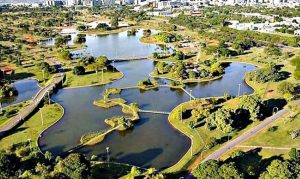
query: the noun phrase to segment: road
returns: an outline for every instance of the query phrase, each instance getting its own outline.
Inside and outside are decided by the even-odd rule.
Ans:
[[[283,116],[289,112],[289,108],[285,108],[279,111],[275,114],[268,118],[262,121],[261,123],[254,127],[250,129],[249,130],[233,140],[227,143],[219,149],[204,159],[201,163],[202,163],[210,159],[216,160],[231,149],[232,148],[238,145],[249,138],[257,133],[267,126]],[[300,104],[300,100],[297,100],[296,102],[299,106]]]
[[[30,104],[23,109],[19,114],[15,116],[6,124],[0,128],[0,136],[6,132],[12,129],[16,126],[24,119],[30,114],[31,114],[48,92],[49,92],[54,88],[56,84],[60,83],[63,79],[64,78],[64,74],[62,72],[61,74],[55,77],[54,78],[49,85],[48,85],[40,90],[32,100]]]

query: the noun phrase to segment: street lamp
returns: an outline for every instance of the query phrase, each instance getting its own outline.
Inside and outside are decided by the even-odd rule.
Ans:
[[[29,137],[28,141],[30,149],[31,152],[32,150],[31,139]]]
[[[44,124],[43,116],[42,112],[42,108],[38,108],[40,109],[41,121],[43,127]]]
[[[44,85],[45,87],[45,73],[44,68],[42,71],[43,75],[43,79]]]
[[[238,84],[238,96],[240,96],[241,88],[241,84]]]
[[[278,107],[273,107],[273,111],[272,114],[273,116],[277,111],[278,113]],[[276,112],[275,111],[276,109]]]
[[[205,148],[204,150],[201,150],[201,155],[200,153],[201,158],[201,162],[203,158],[203,153],[207,150],[209,149]]]
[[[49,106],[51,102],[50,100],[50,91],[47,92],[48,94]]]
[[[191,158],[193,155],[193,136],[191,134],[190,138],[191,136]]]
[[[181,122],[183,122],[183,105],[181,105]]]
[[[112,61],[113,67],[113,73],[114,71],[114,60]]]
[[[109,165],[109,147],[106,147],[107,157],[108,167]]]

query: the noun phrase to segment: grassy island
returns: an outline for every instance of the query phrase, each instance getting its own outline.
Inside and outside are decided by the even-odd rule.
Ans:
[[[80,142],[83,145],[87,145],[87,146],[91,145],[95,145],[103,141],[105,137],[105,136],[104,132],[94,132],[92,133],[86,134],[81,137]]]
[[[115,129],[118,130],[123,131],[128,129],[134,126],[131,120],[126,118],[122,116],[118,117],[114,117],[107,119],[106,118],[104,122],[109,125],[113,128],[117,128]]]
[[[140,80],[137,85],[138,88],[144,90],[148,90],[155,89],[159,87],[158,82],[159,81],[153,80],[155,81],[151,81],[150,78],[145,79],[147,80]]]
[[[127,103],[126,102],[124,99],[120,98],[115,98],[111,99],[101,99],[94,101],[94,105],[104,108],[108,108],[116,106],[123,104]]]
[[[67,72],[66,75],[67,75],[66,86],[69,87],[78,87],[85,86],[100,85],[110,83],[115,80],[117,80],[123,77],[123,73],[116,71],[115,72],[109,71],[105,71],[102,75],[102,72],[100,72],[96,73],[91,71],[90,73],[89,71],[85,73],[87,74],[81,75],[75,75],[71,72]]]
[[[228,63],[220,63],[216,61],[209,61],[198,64],[188,62],[180,61],[177,60],[175,63],[158,62],[154,70],[150,75],[153,77],[158,78],[164,78],[169,79],[173,81],[182,83],[201,82],[213,80],[217,79],[223,76],[223,75],[225,71],[224,69]]]

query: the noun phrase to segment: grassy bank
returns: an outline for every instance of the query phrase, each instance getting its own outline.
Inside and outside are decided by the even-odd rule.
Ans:
[[[67,77],[65,84],[68,86],[66,87],[77,87],[93,85],[97,85],[106,84],[119,79],[123,77],[123,73],[119,72],[112,72],[108,71],[103,73],[103,80],[102,77],[102,72],[95,73],[91,73],[83,75],[75,75],[71,72],[68,72],[66,73]]]
[[[204,126],[192,129],[189,125],[187,119],[185,119],[181,120],[181,107],[184,109],[191,109],[198,105],[202,105],[201,104],[203,100],[199,99],[189,101],[181,104],[172,110],[168,118],[168,119],[172,126],[191,139],[191,146],[190,148],[184,156],[174,165],[169,168],[168,168],[163,172],[170,173],[177,172],[181,170],[186,168],[188,163],[192,158],[193,160],[194,155],[199,154],[204,147],[205,147],[207,143],[209,143],[211,138],[214,137],[219,138],[217,137],[221,137],[224,135],[221,131],[217,130],[210,131]]]
[[[24,102],[23,102],[13,105],[6,107],[2,109],[2,112],[0,112],[0,127],[3,126],[9,122],[14,116],[18,115],[18,113],[30,103],[30,101],[26,101]]]
[[[43,130],[50,126],[62,117],[63,113],[63,107],[56,103],[54,103],[50,105],[46,105],[42,108],[42,112],[44,121],[44,125],[42,125],[40,111],[38,111],[31,117],[19,127],[13,131],[12,132],[11,134],[6,137],[2,138],[0,141],[0,148],[3,149],[15,144],[22,142],[26,142],[30,138],[33,146],[36,146],[38,137]]]

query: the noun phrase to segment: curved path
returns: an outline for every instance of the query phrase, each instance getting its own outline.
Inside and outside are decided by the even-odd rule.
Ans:
[[[61,83],[64,77],[64,75],[65,74],[61,73],[60,74],[54,77],[50,84],[41,89],[32,100],[30,104],[17,115],[12,118],[9,122],[0,128],[0,136],[17,126],[20,122],[33,112],[48,92],[52,91],[57,84]]]
[[[261,123],[254,127],[250,129],[238,137],[230,141],[220,148],[211,154],[202,161],[200,162],[202,163],[210,159],[216,160],[231,149],[231,148],[235,147],[252,136],[256,134],[262,130],[264,128],[278,119],[289,112],[289,108],[285,108],[279,111],[275,114],[268,118],[262,121]],[[298,100],[297,99],[296,104],[300,105],[300,100]],[[194,165],[195,167],[195,162]]]

